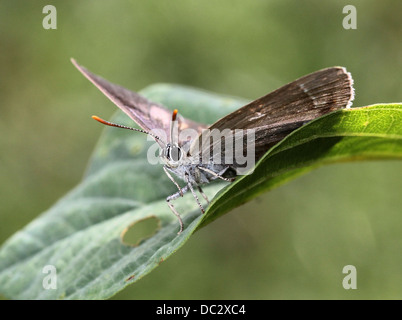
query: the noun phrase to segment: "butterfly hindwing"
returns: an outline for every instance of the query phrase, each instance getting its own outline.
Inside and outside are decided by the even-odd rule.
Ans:
[[[255,133],[255,161],[262,157],[269,148],[284,138],[290,133],[304,124],[323,115],[336,110],[349,107],[354,97],[353,81],[350,74],[342,67],[333,67],[318,71],[300,78],[250,103],[222,118],[210,126],[193,144],[190,150],[208,148],[217,152],[215,144],[206,144],[201,148],[195,146],[204,140],[208,140],[209,131],[217,130],[221,131],[228,130],[243,129],[245,133],[247,129],[253,129]],[[222,148],[221,155],[225,152],[223,143],[221,143]],[[238,140],[246,138],[236,136]],[[236,167],[235,161],[232,167]]]

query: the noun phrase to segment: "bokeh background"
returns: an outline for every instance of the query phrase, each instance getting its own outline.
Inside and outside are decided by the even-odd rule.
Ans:
[[[92,151],[103,128],[89,117],[94,113],[108,119],[117,109],[74,69],[69,60],[71,56],[94,72],[136,91],[156,82],[177,83],[250,99],[255,99],[298,77],[325,67],[340,65],[347,67],[355,79],[356,96],[354,107],[373,103],[402,101],[402,42],[401,1],[349,0],[305,1],[293,0],[250,1],[230,0],[216,1],[174,0],[122,1],[44,1],[0,0],[0,243],[24,226],[80,182]],[[145,278],[127,288],[114,297],[121,299],[319,299],[402,298],[402,161],[377,161],[368,163],[339,164],[320,168],[248,203],[196,233],[185,246]],[[50,3],[57,8],[57,30],[44,30],[42,8]],[[357,10],[357,30],[345,30],[342,25],[344,5],[353,4]],[[357,290],[345,290],[342,286],[344,265],[354,265],[357,270]]]

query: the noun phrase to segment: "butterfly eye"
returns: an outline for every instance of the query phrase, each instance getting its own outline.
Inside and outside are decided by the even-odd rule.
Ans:
[[[167,159],[171,161],[176,162],[180,161],[182,157],[182,152],[180,147],[176,146],[172,146],[168,145],[166,149],[166,155]]]

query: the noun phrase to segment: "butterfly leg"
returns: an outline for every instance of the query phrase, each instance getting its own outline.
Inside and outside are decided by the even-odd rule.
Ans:
[[[180,192],[185,193],[188,191],[188,187],[187,185],[181,189],[181,192],[179,191],[167,197],[167,200],[172,201],[170,200],[174,200],[182,196]]]
[[[198,197],[194,190],[192,185],[189,179],[189,177],[187,173],[185,173],[185,180],[186,178],[187,185],[190,189],[190,190],[198,205],[202,213],[205,213],[205,211],[201,203],[200,202]]]
[[[175,184],[179,191],[179,194],[182,198],[184,193],[182,189],[170,174],[168,170],[167,170],[165,166],[163,166],[163,168],[166,174],[173,183]]]
[[[197,187],[200,193],[207,202],[208,204],[210,203],[208,198],[204,192],[203,191],[201,187],[197,185]]]
[[[217,173],[207,168],[201,167],[202,166],[198,166],[196,167],[210,174],[216,178],[218,178],[228,182],[232,182],[236,179],[234,178],[227,178],[222,176],[221,173]],[[222,171],[222,175],[226,170],[227,168]]]
[[[180,227],[180,229],[178,233],[179,235],[183,230],[183,223],[179,213],[176,210],[172,204],[171,204],[169,199],[166,200],[168,205],[171,210],[177,217],[179,221]]]
[[[176,210],[172,204],[171,205],[170,201],[174,200],[183,195],[183,193],[187,192],[188,190],[188,186],[183,187],[185,188],[180,189],[180,191],[176,192],[177,193],[171,195],[166,198],[167,203],[172,212],[175,214],[179,221],[180,227],[180,229],[178,233],[179,235],[183,230],[183,223],[180,215]]]

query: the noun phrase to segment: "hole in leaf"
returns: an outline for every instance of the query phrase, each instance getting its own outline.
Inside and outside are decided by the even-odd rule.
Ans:
[[[148,217],[133,223],[123,230],[120,236],[123,244],[131,246],[137,246],[141,244],[145,240],[155,234],[160,228],[160,220],[153,216],[152,217]]]

